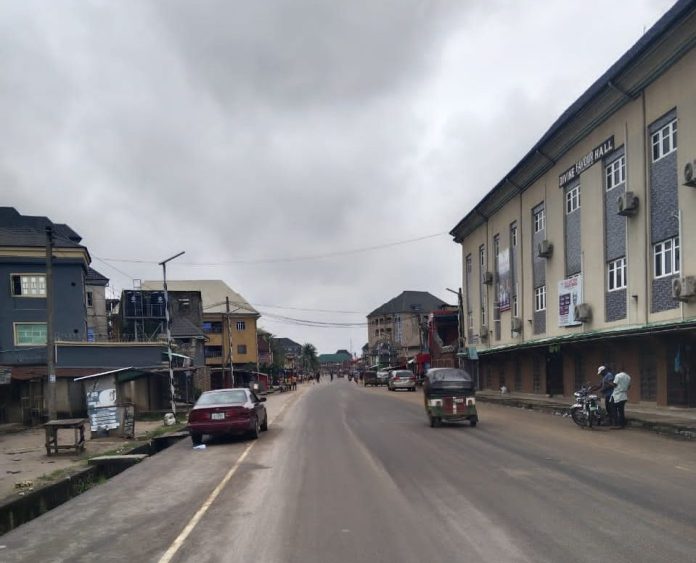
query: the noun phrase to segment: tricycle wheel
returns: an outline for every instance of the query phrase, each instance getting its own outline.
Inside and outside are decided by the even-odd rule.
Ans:
[[[440,427],[441,425],[441,419],[438,417],[430,417],[430,426],[434,428],[435,427]]]
[[[470,420],[470,425],[471,427],[475,427],[476,426],[478,421],[476,420]]]

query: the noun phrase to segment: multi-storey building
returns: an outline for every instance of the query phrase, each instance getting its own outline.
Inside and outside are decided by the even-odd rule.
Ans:
[[[21,215],[12,207],[0,207],[0,370],[2,377],[0,387],[0,420],[23,420],[40,419],[46,409],[44,388],[47,375],[47,292],[47,277],[46,228],[51,227],[53,235],[53,267],[54,331],[56,340],[84,341],[87,333],[86,278],[91,259],[86,247],[81,245],[81,237],[67,225],[54,223],[46,217]],[[70,387],[63,382],[58,383],[56,393],[58,405],[70,403]]]
[[[696,2],[680,1],[567,110],[525,156],[450,232],[461,246],[463,265],[463,314],[470,367],[478,366],[481,386],[491,388],[505,386],[514,391],[567,395],[587,380],[595,380],[598,365],[626,371],[633,377],[629,399],[667,405],[696,406],[696,193]]]
[[[110,280],[90,267],[87,272],[85,280],[85,301],[87,312],[87,340],[92,342],[97,341],[105,341],[109,339],[106,293],[106,288]]]
[[[367,316],[368,326],[368,346],[372,364],[393,365],[404,362],[427,349],[427,323],[429,314],[448,305],[428,292],[418,291],[403,291],[402,293],[382,305],[373,311]]]
[[[231,370],[244,368],[255,369],[258,357],[257,338],[257,321],[260,315],[243,297],[220,280],[167,280],[168,292],[200,292],[203,310],[202,315],[202,328],[207,338],[204,349],[205,361],[210,377],[210,385],[212,389],[233,386]],[[142,290],[163,290],[162,281],[143,281]]]

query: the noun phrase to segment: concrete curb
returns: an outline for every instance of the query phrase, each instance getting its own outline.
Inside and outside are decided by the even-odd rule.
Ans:
[[[677,439],[696,440],[696,425],[680,424],[667,421],[656,421],[638,417],[634,414],[627,413],[627,423],[629,427],[652,432]],[[569,404],[540,402],[518,397],[494,397],[483,395],[475,395],[478,401],[506,406],[538,411],[552,414],[565,416],[569,415]]]

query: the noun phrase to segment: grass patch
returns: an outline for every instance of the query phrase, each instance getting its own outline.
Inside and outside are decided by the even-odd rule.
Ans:
[[[44,483],[56,481],[66,477],[75,472],[80,468],[78,467],[68,467],[66,468],[58,469],[50,473],[42,475],[37,478],[37,481],[46,482]],[[82,465],[87,462],[82,462],[81,465]]]
[[[153,430],[146,432],[145,437],[146,439],[150,439],[161,436],[171,433],[179,431],[186,427],[186,423],[182,422],[178,422],[170,426],[163,425]]]

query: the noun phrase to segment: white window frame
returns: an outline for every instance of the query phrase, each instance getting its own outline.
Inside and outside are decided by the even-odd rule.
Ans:
[[[544,207],[535,213],[533,218],[534,222],[534,232],[539,233],[545,229],[545,218]]]
[[[653,269],[654,279],[666,278],[680,273],[680,244],[679,237],[675,237],[656,243],[653,247]]]
[[[466,262],[466,272],[470,274],[472,271],[472,258],[471,254],[470,254],[466,256],[465,264]]]
[[[534,307],[535,312],[541,312],[546,310],[546,299],[547,295],[546,290],[546,285],[535,288],[534,293]]]
[[[89,309],[94,307],[94,296],[93,291],[86,291],[86,305]]]
[[[512,311],[513,311],[512,315],[515,317],[519,317],[519,303],[517,294],[516,294],[512,296]]]
[[[518,241],[518,228],[516,223],[512,225],[511,226],[511,246],[513,247],[517,247]]]
[[[47,322],[13,322],[13,331],[14,343],[16,347],[25,346],[46,346],[47,342]],[[28,326],[31,325],[37,327],[35,328],[43,327],[44,338],[40,341],[36,342],[19,342],[18,331],[20,326]]]
[[[246,324],[244,320],[240,320],[236,321],[236,330],[239,331],[245,331],[246,329]]]
[[[479,264],[482,272],[485,271],[486,263],[486,255],[485,246],[483,245],[479,247]]]
[[[566,192],[566,214],[570,214],[574,212],[580,208],[580,185],[578,184]]]
[[[627,270],[626,257],[622,257],[607,263],[607,288],[609,292],[625,289],[627,286]]]
[[[670,122],[651,134],[651,151],[653,162],[656,162],[670,154],[677,149],[677,120],[676,118]]]
[[[606,191],[609,191],[614,188],[621,185],[625,182],[625,154],[610,163],[605,168]]]
[[[12,273],[10,276],[10,289],[12,296],[26,298],[46,298],[46,275],[39,273]],[[21,293],[17,294],[14,289],[14,280],[15,276],[20,278]]]

